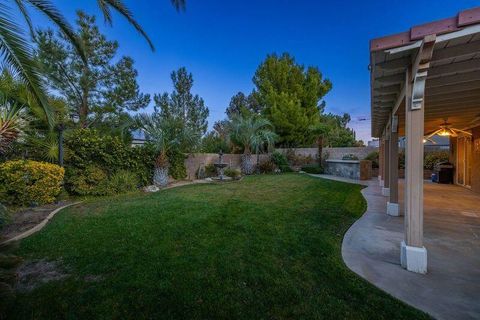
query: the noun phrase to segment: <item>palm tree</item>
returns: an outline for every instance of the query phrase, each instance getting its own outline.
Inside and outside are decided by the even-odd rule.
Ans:
[[[25,119],[22,113],[24,106],[18,103],[10,101],[6,98],[2,96],[0,103],[0,154],[4,154],[15,140],[17,140],[22,133],[26,123]]]
[[[186,142],[191,145],[195,140],[200,138],[194,133],[186,128],[178,135],[178,127],[175,121],[161,116],[157,114],[139,114],[134,117],[134,127],[143,130],[148,141],[154,145],[158,154],[155,161],[155,166],[153,180],[153,184],[162,187],[167,186],[169,174],[169,164],[168,153],[175,148],[180,148],[181,144]]]
[[[327,124],[323,123],[320,122],[310,128],[310,131],[317,137],[316,141],[318,149],[318,161],[320,168],[322,165],[322,158],[324,139],[325,137],[331,129]]]
[[[52,113],[45,95],[45,89],[42,83],[38,67],[32,56],[32,48],[21,26],[16,22],[10,6],[3,1],[0,4],[0,55],[5,65],[16,73],[19,79],[26,84],[33,95],[46,114],[50,124],[53,124]],[[52,4],[50,0],[10,0],[18,9],[24,18],[32,36],[34,29],[28,9],[29,6],[34,8],[52,21],[66,36],[76,48],[83,60],[87,60],[81,42],[76,36],[71,26],[57,8]],[[130,24],[145,38],[152,50],[154,50],[153,44],[141,26],[136,22],[131,11],[125,6],[121,0],[96,0],[103,14],[106,24],[112,24],[112,17],[111,13],[112,9],[127,19]],[[185,8],[185,0],[170,0],[177,10],[181,10]]]
[[[229,124],[230,140],[236,145],[243,149],[243,153],[241,159],[241,169],[244,174],[251,174],[254,172],[254,168],[252,160],[252,151],[258,150],[262,146],[266,144],[271,147],[278,136],[273,132],[273,127],[269,120],[259,116],[253,115],[235,115]]]

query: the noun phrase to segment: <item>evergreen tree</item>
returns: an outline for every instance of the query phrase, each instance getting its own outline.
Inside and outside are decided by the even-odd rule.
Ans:
[[[332,86],[331,82],[327,79],[322,79],[322,75],[317,67],[306,67],[295,62],[294,58],[285,52],[282,56],[269,55],[256,71],[253,81],[256,87],[253,95],[259,104],[263,114],[270,120],[279,136],[278,144],[285,146],[311,145],[316,138],[309,128],[318,123],[325,104],[321,99],[328,93]]]
[[[128,111],[136,111],[147,106],[150,100],[150,96],[140,92],[136,79],[137,73],[133,66],[133,59],[129,57],[122,57],[114,63],[118,46],[117,41],[110,41],[98,30],[95,17],[79,11],[78,14],[76,35],[84,48],[85,62],[67,37],[62,33],[55,33],[51,30],[39,31],[37,38],[38,46],[37,57],[40,62],[49,85],[66,100],[71,112],[79,116],[81,126],[85,127],[124,114]]]
[[[261,111],[261,107],[255,97],[253,93],[247,96],[243,92],[239,92],[232,97],[229,106],[226,110],[226,113],[229,119],[230,119],[236,115],[249,114],[247,113],[259,114]]]
[[[186,129],[199,137],[203,136],[206,132],[208,125],[207,119],[209,114],[209,109],[205,104],[203,99],[197,95],[193,95],[191,91],[193,84],[193,78],[192,74],[187,72],[186,68],[182,67],[176,71],[172,72],[171,77],[173,83],[174,89],[171,94],[166,93],[154,95],[155,108],[155,113],[161,117],[167,119],[171,119],[176,125],[176,130],[181,133]],[[193,145],[182,143],[182,151],[187,152],[192,151],[199,147],[199,143]]]
[[[347,126],[351,119],[349,114],[345,112],[342,116],[329,113],[321,116],[320,123],[328,128],[323,136],[323,146],[336,147],[351,147],[357,145],[355,137],[355,132]]]

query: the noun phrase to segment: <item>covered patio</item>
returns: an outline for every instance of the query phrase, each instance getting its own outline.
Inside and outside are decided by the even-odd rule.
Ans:
[[[480,275],[471,269],[479,270],[478,213],[477,209],[480,198],[473,193],[480,192],[480,7],[460,12],[453,17],[413,27],[408,31],[372,40],[370,47],[372,136],[380,138],[380,170],[378,188],[370,185],[371,197],[386,197],[385,203],[378,201],[371,206],[388,221],[385,231],[391,246],[387,261],[419,274],[433,273],[424,279],[429,279],[445,272],[451,277],[455,274],[467,281],[480,283]],[[424,144],[434,133],[450,137],[450,161],[454,167],[454,183],[458,186],[424,184],[423,176]],[[423,287],[420,276],[411,274],[412,281],[392,277],[398,280],[397,287],[417,288],[418,293],[439,288],[442,282],[430,282]],[[405,136],[405,184],[401,189],[398,177],[398,139]],[[462,296],[452,297],[446,286],[440,295],[444,294],[449,301],[467,299]],[[372,248],[372,254],[378,248],[380,260],[386,259],[384,247]],[[370,229],[381,228],[383,224],[376,225],[373,218]],[[437,305],[444,302],[431,301]],[[479,291],[474,296],[478,301]],[[454,283],[444,283],[454,287]],[[384,272],[383,277],[390,279]]]
[[[385,215],[385,208],[388,199],[381,194],[381,188],[376,180],[364,183],[368,186],[362,192],[368,203],[368,209],[364,216],[353,225],[345,235],[342,247],[343,259],[349,268],[370,282],[399,299],[426,312],[439,319],[477,319],[480,315],[480,305],[478,301],[480,294],[480,209],[480,195],[462,187],[453,185],[442,185],[426,182],[424,188],[424,232],[423,243],[428,249],[429,269],[426,275],[410,272],[401,268],[399,259],[400,251],[399,243],[404,239],[404,218]],[[399,184],[400,202],[400,210],[404,210],[404,204],[402,199],[404,183],[401,179]]]

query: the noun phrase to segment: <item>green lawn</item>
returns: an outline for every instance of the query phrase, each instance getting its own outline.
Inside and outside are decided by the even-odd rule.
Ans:
[[[62,262],[70,276],[64,280],[48,283],[27,294],[20,294],[7,318],[66,319],[148,319],[218,319],[407,319],[428,318],[425,314],[405,305],[362,280],[345,266],[341,257],[341,243],[345,231],[364,212],[366,204],[360,193],[360,186],[324,180],[296,174],[249,176],[238,183],[187,186],[147,195],[132,195],[107,198],[63,211],[41,232],[23,241],[15,253],[30,259],[45,259]],[[97,281],[85,281],[92,276]]]

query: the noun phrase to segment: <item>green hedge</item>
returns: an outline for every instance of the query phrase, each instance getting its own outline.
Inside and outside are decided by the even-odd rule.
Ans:
[[[169,175],[178,180],[185,179],[187,175],[186,171],[185,162],[186,156],[184,153],[180,152],[177,150],[170,150],[167,155],[169,162]]]
[[[90,129],[78,129],[69,132],[65,139],[65,150],[66,186],[67,190],[71,193],[85,195],[97,195],[109,193],[106,189],[110,188],[101,180],[110,180],[118,171],[128,172],[135,178],[139,186],[151,184],[154,167],[156,152],[153,146],[148,144],[137,147],[133,147],[121,141],[120,137],[104,136],[99,134],[96,130]],[[102,183],[106,185],[99,185]]]
[[[323,174],[324,172],[324,171],[323,167],[322,167],[317,164],[313,164],[309,165],[305,165],[301,167],[301,170],[307,173],[314,174]]]

